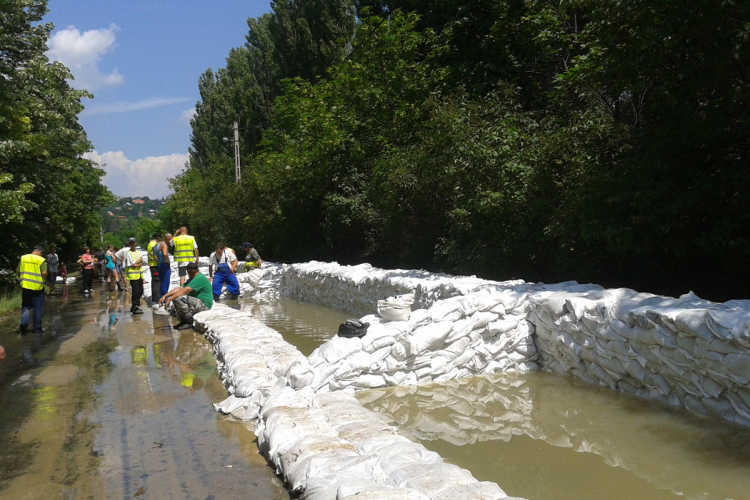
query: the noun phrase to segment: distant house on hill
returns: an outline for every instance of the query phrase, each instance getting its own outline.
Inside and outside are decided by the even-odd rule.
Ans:
[[[108,215],[110,216],[114,216],[113,212],[112,211],[108,211]]]
[[[134,199],[132,200],[134,204],[145,204],[145,201],[141,199]]]
[[[128,218],[125,216],[119,216],[118,219],[125,220]]]
[[[122,207],[118,207],[120,206],[116,207],[115,206],[115,210],[121,210]]]
[[[131,206],[131,203],[127,202],[126,203],[127,206]]]

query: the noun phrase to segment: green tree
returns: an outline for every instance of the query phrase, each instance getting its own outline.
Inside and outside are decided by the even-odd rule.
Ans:
[[[4,146],[0,150],[0,171],[3,183],[0,199],[18,201],[18,206],[12,217],[5,217],[0,223],[0,234],[5,242],[0,249],[0,267],[13,267],[19,256],[37,244],[55,244],[64,251],[72,252],[95,233],[102,222],[95,211],[111,199],[110,193],[101,183],[104,172],[81,156],[92,148],[76,116],[84,109],[80,99],[91,96],[86,92],[72,89],[67,82],[72,74],[60,63],[51,63],[44,54],[47,38],[53,25],[40,22],[47,11],[45,0],[11,0],[0,3],[0,140]]]

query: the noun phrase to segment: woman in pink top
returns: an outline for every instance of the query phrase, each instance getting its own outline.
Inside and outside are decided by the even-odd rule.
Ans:
[[[83,248],[83,255],[79,258],[78,262],[81,266],[83,283],[82,288],[82,292],[85,294],[89,294],[92,292],[91,285],[92,287],[93,269],[93,257],[91,256],[89,247],[85,246]]]

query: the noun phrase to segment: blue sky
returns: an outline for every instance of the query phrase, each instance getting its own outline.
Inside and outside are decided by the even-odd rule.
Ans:
[[[95,99],[83,101],[87,109],[78,117],[95,149],[88,157],[106,165],[105,183],[116,195],[161,197],[169,194],[167,179],[182,171],[190,141],[189,118],[199,98],[197,84],[199,76],[208,68],[215,70],[223,66],[230,49],[244,44],[248,17],[257,17],[270,11],[270,1],[260,0],[49,0],[46,21],[56,26],[48,42],[50,59],[62,61],[75,75],[74,87],[90,89]]]

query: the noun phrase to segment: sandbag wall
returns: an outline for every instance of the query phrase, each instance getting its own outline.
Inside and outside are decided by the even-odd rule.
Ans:
[[[750,301],[735,301],[719,304],[699,299],[692,293],[684,295],[678,299],[636,292],[628,289],[603,290],[593,286],[589,291],[575,292],[538,293],[529,295],[531,305],[528,320],[535,325],[536,343],[544,369],[633,394],[641,398],[684,407],[696,413],[710,415],[750,427]]]
[[[437,301],[430,308],[413,311],[407,321],[385,321],[378,315],[364,316],[361,321],[371,324],[363,338],[347,338],[336,336],[315,350],[308,359],[315,373],[312,385],[316,391],[334,391],[349,387],[359,389],[441,382],[483,374],[491,374],[508,371],[530,371],[538,369],[536,362],[537,352],[526,317],[529,305],[528,292],[506,288],[500,290],[478,292]]]
[[[367,265],[341,266],[336,263],[312,262],[283,266],[280,287],[283,295],[362,313],[372,313],[378,300],[396,294],[413,293],[416,308],[429,308],[427,313],[417,310],[409,322],[381,323],[376,316],[362,318],[372,323],[372,338],[345,343],[334,339],[311,355],[310,362],[316,373],[313,385],[320,390],[336,390],[342,387],[369,388],[443,381],[453,378],[520,369],[534,369],[534,350],[538,348],[540,368],[636,395],[641,398],[684,407],[696,413],[712,415],[750,427],[750,301],[732,301],[722,304],[705,301],[689,294],[677,299],[623,289],[606,290],[597,285],[582,285],[572,282],[550,285],[525,283],[521,281],[495,282],[469,277],[454,277],[422,271],[384,270]],[[480,293],[502,293],[522,298],[510,307],[503,302],[507,314],[481,308],[463,310],[450,329],[445,318],[429,309],[442,300],[463,300]],[[515,324],[509,348],[506,340],[491,340],[498,329],[497,322],[511,321]],[[476,312],[499,314],[488,322]],[[490,356],[512,357],[512,364]],[[468,333],[463,321],[475,322]],[[527,351],[528,361],[515,357]],[[475,350],[463,353],[460,346]],[[419,339],[429,344],[424,350]]]
[[[382,417],[362,407],[350,391],[316,394],[309,386],[313,376],[306,359],[295,347],[285,342],[279,333],[251,318],[249,314],[218,304],[210,310],[195,314],[195,325],[211,342],[220,375],[231,396],[214,406],[218,410],[243,420],[255,420],[260,450],[290,487],[305,500],[353,499],[362,500],[425,500],[430,499],[459,500],[501,500],[509,497],[495,483],[477,481],[468,471],[444,462],[439,455],[399,435],[396,428],[387,424]]]
[[[299,300],[321,304],[349,311],[355,314],[370,314],[375,311],[377,301],[394,295],[413,294],[415,300],[413,309],[428,308],[439,300],[460,295],[465,295],[482,290],[504,289],[525,284],[522,280],[499,282],[485,280],[474,277],[458,277],[418,270],[387,270],[376,268],[368,264],[353,266],[342,266],[335,262],[322,262],[312,261],[307,263],[284,265],[281,276],[280,287],[282,294]]]

